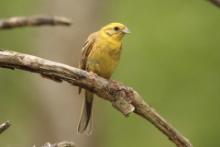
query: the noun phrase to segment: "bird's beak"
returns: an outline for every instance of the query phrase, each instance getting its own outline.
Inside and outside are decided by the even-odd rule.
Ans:
[[[121,31],[126,34],[127,34],[131,33],[127,27],[126,27]]]

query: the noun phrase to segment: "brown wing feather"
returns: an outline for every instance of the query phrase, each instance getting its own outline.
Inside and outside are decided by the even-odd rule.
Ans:
[[[82,51],[81,58],[79,64],[79,68],[85,70],[86,70],[87,58],[91,51],[95,42],[95,40],[97,36],[97,32],[95,32],[91,34],[86,41],[83,46]],[[81,93],[81,88],[79,88],[79,93]]]

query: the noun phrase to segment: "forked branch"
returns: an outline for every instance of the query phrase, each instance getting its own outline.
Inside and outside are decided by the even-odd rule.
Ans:
[[[110,81],[91,73],[60,63],[51,61],[34,56],[20,53],[12,51],[8,51],[2,50],[0,53],[0,67],[12,69],[18,69],[38,73],[50,79],[61,82],[64,81],[76,86],[79,86],[90,91],[94,93],[100,97],[111,102],[114,107],[121,112],[126,116],[133,112],[137,114],[150,122],[157,128],[167,136],[172,142],[176,144],[177,147],[192,147],[191,143],[179,132],[158,113],[150,106],[146,103],[143,99],[135,90],[120,83],[116,81]]]

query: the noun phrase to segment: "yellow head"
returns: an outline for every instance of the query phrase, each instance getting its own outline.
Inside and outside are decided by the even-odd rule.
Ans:
[[[128,29],[124,24],[118,23],[111,23],[107,25],[102,28],[101,27],[101,31],[100,29],[101,33],[103,33],[116,40],[120,40],[119,41],[123,38],[124,35],[130,33]]]

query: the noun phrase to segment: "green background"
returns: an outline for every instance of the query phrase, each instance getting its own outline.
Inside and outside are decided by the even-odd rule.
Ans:
[[[127,25],[132,33],[125,37],[124,41],[122,58],[119,67],[112,78],[122,82],[136,89],[144,98],[151,105],[186,136],[187,136],[195,147],[216,147],[220,146],[219,136],[220,132],[220,106],[220,57],[220,32],[219,28],[220,24],[220,10],[206,1],[196,0],[192,1],[188,0],[183,1],[175,0],[166,1],[142,0],[131,1],[123,0],[111,0],[102,5],[102,25],[114,21],[122,22]],[[40,109],[30,97],[34,91],[31,87],[32,83],[27,80],[25,72],[13,72],[0,68],[0,122],[10,119],[13,122],[17,122],[9,130],[0,136],[0,146],[29,146],[34,144],[37,136],[34,132],[35,115],[42,115],[36,110]],[[95,126],[99,133],[94,135],[95,146],[102,147],[132,147],[136,146],[166,147],[175,146],[168,139],[149,123],[137,116],[132,115],[128,118],[125,118],[111,107],[111,105],[106,105],[105,102],[98,100],[98,104],[100,111],[96,114],[100,121],[95,121]],[[0,48],[11,49],[22,52],[33,52],[30,50],[23,50],[32,47],[31,35],[32,37],[38,30],[27,28],[5,31],[0,31]],[[41,5],[41,1],[18,0],[14,1],[10,0],[2,0],[0,3],[0,18],[21,15],[30,15]]]
[[[0,122],[3,122],[7,120],[11,121],[13,127],[9,129],[4,133],[0,135],[0,146],[11,147],[18,147],[34,145],[35,133],[34,127],[34,117],[37,113],[35,107],[36,106],[30,97],[32,92],[34,89],[32,88],[28,78],[25,77],[26,73],[24,72],[13,72],[7,69],[0,69]],[[0,48],[2,49],[13,50],[23,52],[29,51],[26,48],[30,48],[32,43],[31,36],[33,36],[34,32],[32,29],[24,28],[25,29],[2,30],[0,32]],[[37,3],[33,1],[23,0],[13,1],[15,0],[2,0],[0,3],[0,18],[6,18],[14,16],[24,16],[32,14],[33,10]]]

